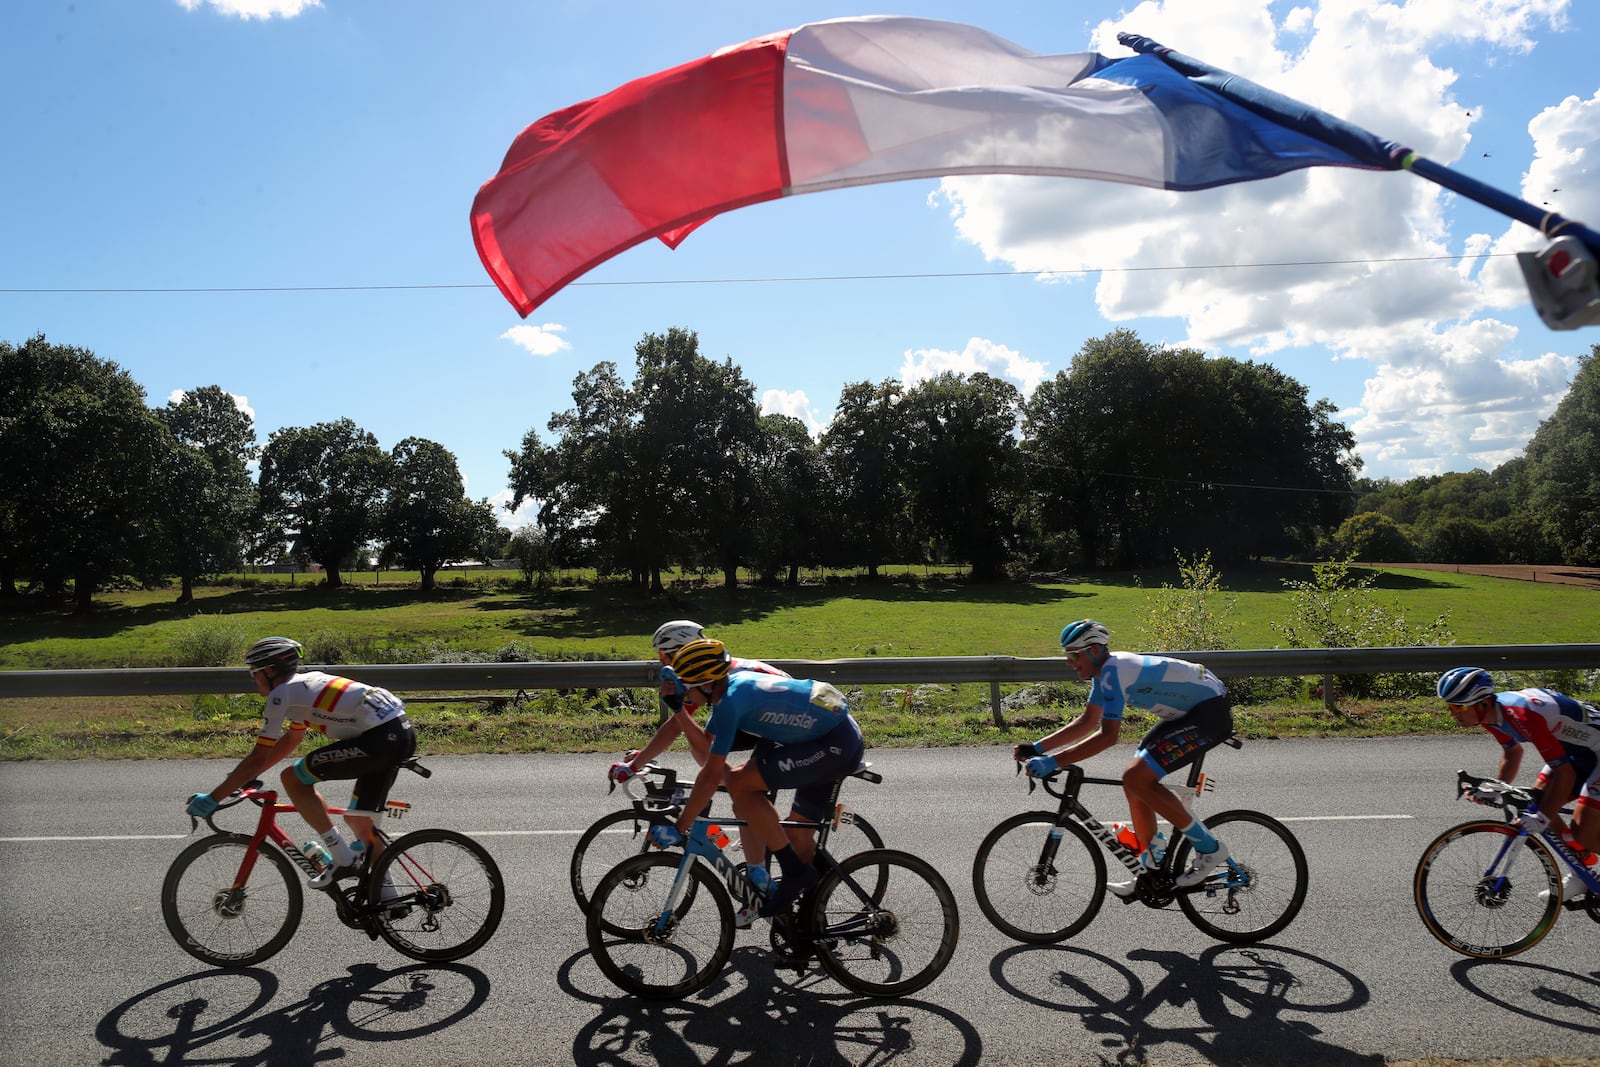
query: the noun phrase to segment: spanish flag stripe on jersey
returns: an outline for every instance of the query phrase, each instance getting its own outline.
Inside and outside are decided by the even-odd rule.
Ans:
[[[318,695],[313,703],[313,707],[319,710],[331,711],[351,683],[350,679],[342,678],[335,678],[326,685]]]

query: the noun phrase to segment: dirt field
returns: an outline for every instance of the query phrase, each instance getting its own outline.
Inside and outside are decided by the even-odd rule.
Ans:
[[[1530,581],[1577,585],[1600,589],[1600,568],[1554,565],[1472,565],[1417,563],[1370,563],[1357,566],[1392,569],[1435,570],[1474,574]]]

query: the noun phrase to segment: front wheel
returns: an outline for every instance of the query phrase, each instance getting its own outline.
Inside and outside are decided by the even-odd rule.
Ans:
[[[1019,814],[1002,822],[988,834],[978,848],[973,865],[973,888],[979,907],[995,927],[1016,940],[1038,944],[1056,943],[1071,937],[1086,927],[1099,911],[1105,896],[1106,866],[1102,852],[1087,830],[1072,821],[1057,828],[1055,814],[1038,811]]]
[[[367,881],[368,903],[375,908],[378,935],[398,951],[413,959],[436,962],[458,960],[481,948],[497,930],[505,907],[505,888],[499,867],[485,848],[464,834],[444,829],[426,829],[407,834],[388,844],[373,864]]]
[[[1539,942],[1552,928],[1561,910],[1562,879],[1557,860],[1539,838],[1530,835],[1517,842],[1518,828],[1504,823],[1483,821],[1461,824],[1444,832],[1425,849],[1414,873],[1414,901],[1428,933],[1453,950],[1477,958],[1504,958],[1524,951]]]
[[[650,999],[674,999],[688,996],[710,983],[729,961],[734,940],[733,907],[727,890],[704,863],[691,860],[683,876],[688,879],[675,907],[669,908],[669,897],[685,861],[684,854],[653,851],[626,859],[602,878],[592,893],[586,924],[587,943],[603,974],[625,992]],[[690,887],[699,903],[689,910]]]
[[[1229,850],[1230,859],[1193,890],[1178,890],[1177,901],[1182,911],[1200,931],[1228,943],[1250,943],[1266,939],[1284,930],[1300,912],[1308,890],[1308,863],[1299,842],[1283,824],[1265,814],[1236,809],[1205,818],[1205,824]],[[1187,870],[1194,846],[1180,835],[1167,868],[1175,875]]]
[[[177,855],[163,881],[160,900],[165,925],[180,947],[195,958],[218,967],[244,967],[256,965],[276,954],[290,940],[300,920],[303,903],[300,876],[287,857],[272,847],[260,847],[248,877],[240,884],[239,875],[253,839],[245,834],[219,833],[194,842]]]
[[[960,933],[956,902],[947,884],[928,861],[904,852],[880,849],[858,853],[841,861],[819,883],[803,916],[822,966],[838,983],[855,992],[880,996],[903,996],[920,990],[937,978],[953,956]]]

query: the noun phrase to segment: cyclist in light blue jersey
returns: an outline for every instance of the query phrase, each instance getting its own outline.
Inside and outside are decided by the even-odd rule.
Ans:
[[[1195,863],[1176,880],[1180,887],[1196,885],[1230,857],[1227,849],[1160,779],[1191,762],[1201,753],[1225,741],[1233,732],[1232,706],[1223,683],[1204,666],[1174,658],[1109,651],[1109,631],[1095,620],[1080,620],[1064,627],[1059,638],[1064,652],[1080,679],[1094,679],[1085,711],[1061,729],[1036,742],[1015,745],[1013,754],[1035,778],[1051,775],[1062,765],[1079,762],[1117,743],[1125,709],[1129,704],[1152,712],[1160,720],[1143,738],[1122,778],[1143,865],[1149,870],[1158,866],[1161,857],[1150,850],[1159,814],[1193,842]],[[1127,900],[1135,894],[1135,880],[1108,883],[1109,890]]]
[[[675,846],[711,797],[718,781],[725,781],[734,810],[779,861],[783,877],[759,913],[767,917],[782,912],[820,877],[812,863],[815,856],[814,834],[803,830],[787,834],[768,792],[774,789],[794,788],[790,818],[817,822],[832,814],[826,810],[834,785],[858,768],[865,747],[861,733],[840,690],[825,682],[749,672],[729,673],[733,662],[721,641],[705,638],[687,643],[674,654],[670,672],[694,700],[713,709],[704,732],[684,732],[703,768],[674,828],[661,825],[652,829],[652,838],[663,847]],[[750,758],[738,767],[727,768],[726,761],[741,730],[759,738]]]

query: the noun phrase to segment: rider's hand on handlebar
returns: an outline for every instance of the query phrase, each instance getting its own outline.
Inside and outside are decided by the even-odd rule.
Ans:
[[[1023,742],[1013,747],[1013,759],[1019,762],[1045,755],[1037,742]]]
[[[626,762],[619,761],[612,763],[608,771],[608,778],[611,782],[620,784],[628,781],[636,776],[637,772]]]
[[[683,836],[675,827],[663,824],[657,824],[650,828],[649,836],[652,843],[658,847],[664,849],[675,847],[681,844],[683,840]]]
[[[206,818],[215,813],[219,806],[218,802],[208,793],[194,793],[188,800],[185,806],[186,812],[190,815],[197,818]]]
[[[1516,820],[1516,825],[1530,834],[1535,835],[1542,834],[1549,826],[1549,819],[1545,814],[1535,811],[1525,811]]]
[[[1484,783],[1464,790],[1462,795],[1471,802],[1491,806],[1498,806],[1503,802],[1504,796],[1502,787],[1497,783]]]
[[[1059,764],[1053,756],[1037,756],[1027,760],[1025,766],[1028,776],[1035,778],[1047,778],[1059,771]]]

